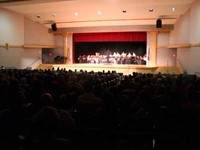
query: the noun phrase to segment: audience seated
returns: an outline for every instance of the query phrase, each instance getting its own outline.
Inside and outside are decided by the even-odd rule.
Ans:
[[[111,149],[116,150],[119,148],[125,148],[130,146],[130,140],[121,136],[132,137],[128,133],[134,137],[146,135],[145,130],[151,131],[151,140],[157,142],[156,149],[165,147],[170,137],[177,141],[178,147],[182,144],[181,148],[189,148],[193,143],[198,150],[200,146],[196,141],[199,137],[200,113],[200,93],[200,81],[198,76],[186,74],[187,75],[153,74],[144,74],[135,72],[129,75],[125,75],[114,72],[91,72],[83,71],[77,72],[62,70],[31,70],[9,69],[0,69],[0,144],[2,150],[4,145],[5,147],[20,150],[48,148],[51,149],[62,146],[66,149],[71,148],[81,150],[89,148],[89,144],[82,148],[84,141],[88,144],[92,142],[100,144],[97,140],[101,140],[103,147],[99,146],[103,149]],[[125,129],[129,122],[134,125],[141,128],[137,131],[130,128]],[[104,138],[91,138],[97,134]],[[146,122],[140,118],[145,118],[145,121],[150,121],[150,125]],[[86,141],[82,136],[89,136]],[[143,130],[144,124],[148,126]]]
[[[57,131],[60,126],[60,123],[61,117],[59,113],[54,107],[50,106],[46,106],[42,108],[33,116],[32,120],[35,126],[36,138],[26,143],[22,149],[25,150],[42,150],[46,149],[53,150],[66,150],[64,149],[73,150],[71,149],[76,150],[75,145],[73,145],[73,141],[68,139],[62,138],[58,136],[57,135]]]

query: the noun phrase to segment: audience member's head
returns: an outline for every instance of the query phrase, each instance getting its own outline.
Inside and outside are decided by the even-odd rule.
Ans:
[[[59,122],[60,118],[59,114],[55,108],[51,106],[46,106],[42,108],[33,116],[32,121],[35,123],[37,131],[36,132],[40,135],[49,135],[54,134],[59,126]]]
[[[54,101],[52,95],[49,93],[45,93],[41,94],[39,102],[39,106],[41,107],[46,106],[52,106]]]

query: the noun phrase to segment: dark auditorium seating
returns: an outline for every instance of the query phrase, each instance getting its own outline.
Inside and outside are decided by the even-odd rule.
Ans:
[[[114,72],[96,72],[58,70],[40,70],[0,69],[0,129],[1,135],[0,143],[4,144],[13,143],[7,147],[14,146],[14,149],[21,150],[26,150],[28,146],[33,145],[37,147],[41,145],[47,147],[51,145],[48,141],[55,141],[53,146],[62,144],[63,140],[66,148],[76,150],[169,150],[177,149],[186,150],[200,150],[200,145],[199,141],[200,135],[200,101],[199,97],[200,85],[200,80],[198,76],[194,75],[190,75],[148,74],[134,73],[128,76]],[[46,142],[38,137],[42,133],[32,129],[36,124],[32,121],[33,117],[46,107],[51,107],[53,111],[50,114],[54,116],[58,113],[57,118],[52,118],[43,112],[54,124],[48,124],[44,118],[40,124],[42,127],[49,126],[53,131],[51,135],[57,135],[58,141],[48,137]],[[91,105],[91,99],[87,99],[91,96],[100,102],[98,105]],[[48,99],[40,99],[45,93],[51,96],[51,103],[48,103]],[[80,98],[84,94],[85,96],[80,105]]]

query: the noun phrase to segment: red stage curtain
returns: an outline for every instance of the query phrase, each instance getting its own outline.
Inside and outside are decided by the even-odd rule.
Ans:
[[[144,41],[144,43],[147,39],[147,33],[145,32],[109,32],[107,33],[74,33],[73,36],[73,42],[103,42],[124,41],[128,42],[129,41],[136,41],[140,42]]]

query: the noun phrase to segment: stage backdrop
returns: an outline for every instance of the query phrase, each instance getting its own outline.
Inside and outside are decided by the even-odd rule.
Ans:
[[[97,53],[104,55],[108,49],[112,52],[111,53],[117,52],[121,54],[122,53],[129,53],[133,54],[134,53],[139,56],[142,56],[146,54],[146,49],[147,33],[145,32],[111,32],[107,33],[74,33],[73,36],[73,62],[76,63],[78,62],[78,57],[81,55],[94,55]]]

